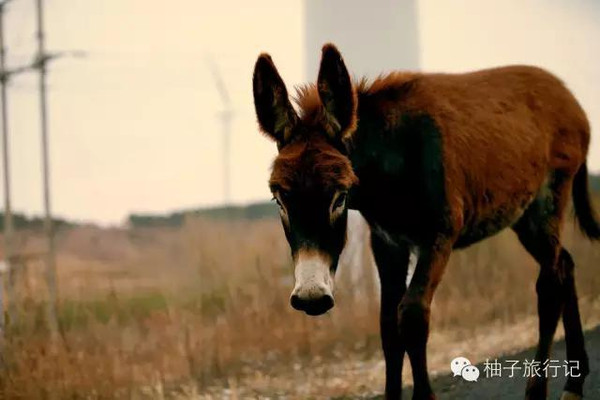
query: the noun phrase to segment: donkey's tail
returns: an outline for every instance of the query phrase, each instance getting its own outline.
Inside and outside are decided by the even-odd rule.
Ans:
[[[587,165],[585,163],[581,165],[574,178],[573,187],[573,201],[575,212],[580,228],[584,234],[584,235],[593,240],[600,240],[600,224],[597,215],[592,207],[588,185],[588,176]]]

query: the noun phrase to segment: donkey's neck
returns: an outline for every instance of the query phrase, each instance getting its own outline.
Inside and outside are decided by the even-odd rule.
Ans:
[[[391,109],[387,111],[390,115],[380,115],[381,110],[376,114],[371,111],[370,107],[359,107],[359,121],[357,129],[347,144],[347,153],[355,172],[368,180],[373,178],[382,179],[389,178],[396,182],[418,181],[426,176],[418,176],[424,173],[429,177],[432,172],[430,166],[441,162],[441,135],[433,119],[425,113],[413,112],[403,112],[400,106],[396,109]]]
[[[421,226],[432,223],[439,218],[438,213],[445,208],[441,202],[445,199],[444,174],[441,139],[441,134],[432,118],[425,113],[402,113],[402,106],[386,111],[391,114],[382,116],[380,108],[373,112],[374,108],[359,102],[359,124],[348,146],[348,152],[354,171],[358,178],[358,185],[352,190],[350,207],[359,210],[371,224],[384,225],[398,233],[410,236],[420,235]]]

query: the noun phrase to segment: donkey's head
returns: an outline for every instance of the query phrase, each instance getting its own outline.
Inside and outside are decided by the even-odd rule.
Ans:
[[[263,53],[256,62],[253,79],[254,101],[259,124],[262,131],[277,143],[279,153],[274,162],[269,184],[275,200],[279,206],[281,219],[287,239],[290,245],[295,267],[295,284],[291,296],[291,306],[310,315],[320,315],[333,307],[333,279],[340,254],[344,246],[346,238],[348,192],[357,180],[345,151],[344,138],[352,133],[356,125],[356,95],[347,70],[340,54],[333,45],[324,45],[317,85],[318,95],[310,111],[304,109],[299,117],[292,106],[284,83],[277,71],[270,56]]]

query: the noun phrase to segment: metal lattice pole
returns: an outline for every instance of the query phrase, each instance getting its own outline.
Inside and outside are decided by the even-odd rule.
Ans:
[[[38,51],[35,66],[39,72],[40,110],[40,116],[42,147],[42,159],[44,198],[44,209],[45,213],[44,222],[44,230],[47,237],[46,268],[46,278],[49,296],[47,306],[47,322],[51,333],[54,337],[58,332],[58,325],[56,309],[57,303],[56,255],[55,254],[55,241],[51,210],[50,172],[48,130],[46,82],[48,54],[45,49],[45,39],[43,21],[44,16],[42,0],[36,0],[37,12],[37,27]]]
[[[0,95],[1,101],[2,127],[3,165],[4,191],[4,259],[10,275],[12,253],[13,221],[12,217],[11,200],[10,168],[9,147],[8,118],[8,111],[6,87],[8,82],[9,75],[6,69],[5,58],[4,31],[4,15],[5,7],[8,1],[2,1],[0,4]],[[3,336],[5,330],[4,307],[3,281],[0,281],[0,328]],[[7,281],[8,287],[7,291],[9,296],[8,302],[14,302],[14,298],[10,298],[12,293],[11,280]]]

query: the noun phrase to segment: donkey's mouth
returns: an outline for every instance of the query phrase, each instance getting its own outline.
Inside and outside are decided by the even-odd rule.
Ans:
[[[329,295],[325,295],[321,297],[314,299],[303,299],[297,295],[292,295],[291,299],[291,303],[292,307],[298,310],[303,311],[308,315],[313,316],[318,316],[324,314],[334,306],[334,301],[333,297]]]

